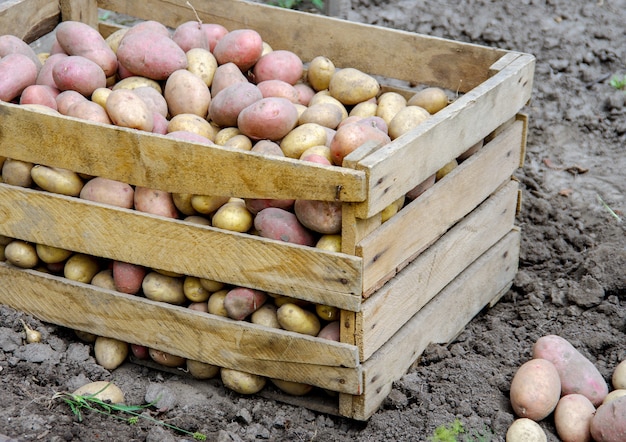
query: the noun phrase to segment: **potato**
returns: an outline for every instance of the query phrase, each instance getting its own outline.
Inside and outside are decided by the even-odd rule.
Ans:
[[[111,269],[105,269],[100,271],[92,278],[91,283],[92,285],[109,290],[116,291],[115,282],[114,284],[113,274]]]
[[[135,24],[130,28],[126,31],[125,37],[128,36],[145,31],[155,32],[161,36],[170,37],[170,30],[163,24],[157,21],[151,20],[142,21]]]
[[[210,296],[210,292],[203,287],[199,278],[191,276],[186,276],[183,283],[183,291],[187,299],[192,302],[207,302]]]
[[[299,104],[300,97],[298,92],[294,86],[284,81],[275,79],[276,80],[266,80],[257,84],[258,89],[262,94],[264,98],[273,97],[280,97],[285,98],[295,104]]]
[[[134,194],[134,208],[139,211],[169,218],[178,218],[178,212],[172,198],[172,194],[161,190],[146,188],[147,187],[136,186]]]
[[[317,145],[309,148],[304,151],[300,156],[300,160],[316,162],[317,163],[330,165],[332,159],[329,146],[324,145]],[[327,161],[322,161],[318,159],[310,158],[312,156],[318,156],[323,158]]]
[[[317,337],[338,342],[340,342],[340,324],[339,320],[335,320],[328,323],[321,329],[317,335]]]
[[[142,282],[142,289],[145,296],[149,299],[155,301],[164,302],[169,304],[180,305],[184,304],[187,300],[184,293],[183,285],[183,281],[181,278],[164,275],[155,271],[151,271],[146,274]]]
[[[86,97],[90,97],[97,88],[106,87],[107,83],[105,74],[101,67],[92,61],[84,57],[72,55],[61,59],[54,64],[52,71],[52,76],[56,86],[60,91],[71,90],[76,91]]]
[[[217,61],[212,53],[208,49],[196,47],[191,49],[186,52],[187,61],[188,63],[187,70],[201,78],[207,87],[210,87],[213,81],[214,76],[218,66]]]
[[[123,262],[115,260],[112,266],[112,272],[114,280],[115,289],[120,292],[130,294],[137,294],[141,290],[144,277],[147,273],[147,269],[144,267],[136,264]]]
[[[103,107],[96,103],[91,101],[79,101],[81,102],[74,103],[67,111],[66,115],[72,117],[79,118],[84,120],[96,122],[104,124],[113,124],[107,112]]]
[[[506,442],[547,442],[547,437],[545,433],[538,423],[528,418],[521,418],[514,421],[507,431],[506,436]]]
[[[94,177],[84,184],[79,194],[80,198],[87,200],[129,209],[134,207],[134,188],[128,184],[122,182],[101,177]]]
[[[228,29],[222,25],[213,23],[203,23],[202,28],[207,36],[208,46],[209,44],[208,50],[213,51],[217,43],[222,37],[228,33]]]
[[[323,56],[316,56],[309,64],[306,79],[313,89],[317,91],[328,89],[331,79],[335,72],[335,65],[331,60]]]
[[[179,130],[175,131],[166,133],[166,137],[173,138],[187,142],[196,143],[207,145],[214,145],[214,143],[208,138],[193,132],[185,130]]]
[[[281,149],[279,144],[273,141],[267,140],[260,140],[256,142],[251,150],[260,153],[270,155],[274,155],[284,157],[284,153]]]
[[[186,364],[186,358],[163,351],[152,348],[149,348],[148,352],[151,359],[155,362],[166,367],[176,368],[181,367]]]
[[[172,200],[178,211],[182,213],[183,215],[192,216],[197,214],[197,211],[193,207],[191,203],[191,198],[192,200],[193,195],[188,193],[172,193]]]
[[[626,389],[626,359],[617,365],[613,372],[612,377],[612,384],[614,389]]]
[[[152,131],[154,124],[153,114],[143,100],[131,90],[125,89],[118,89],[112,91],[108,96],[106,102],[106,110],[112,122],[118,126],[147,131]]]
[[[285,98],[277,97],[269,97],[257,101],[246,107],[238,114],[237,125],[242,133],[254,140],[267,139],[274,141],[282,139],[286,135],[296,126],[298,119],[298,112],[294,104]]]
[[[249,231],[253,224],[253,215],[248,211],[244,200],[235,198],[231,198],[228,202],[220,207],[214,214],[211,221],[213,226],[219,228],[242,233]]]
[[[207,215],[211,214],[218,210],[220,207],[228,202],[230,198],[228,197],[217,196],[209,195],[193,195],[191,198],[191,204],[194,209],[199,213]]]
[[[85,101],[88,99],[81,94],[75,91],[72,90],[62,91],[56,98],[58,112],[66,116],[69,108],[77,102]]]
[[[342,222],[342,203],[333,201],[296,200],[294,204],[294,211],[300,223],[310,230],[323,234],[337,234],[341,232]]]
[[[56,40],[66,53],[72,56],[81,56],[86,58],[97,64],[103,71],[107,77],[114,75],[117,70],[117,59],[116,54],[98,31],[85,23],[69,20],[60,23],[56,26],[55,31]]]
[[[355,68],[344,68],[335,72],[332,76],[329,83],[328,88],[330,95],[338,100],[345,105],[354,105],[377,96],[380,90],[380,86],[377,80],[373,77]]]
[[[436,181],[438,181],[442,179],[451,172],[458,166],[458,163],[455,158],[447,163],[435,173]]]
[[[437,173],[433,174],[421,183],[416,186],[408,192],[407,191],[406,197],[410,200],[414,200],[431,187],[435,184],[436,180],[436,174]]]
[[[64,53],[60,53],[58,54],[53,54],[47,57],[40,70],[37,76],[36,84],[41,85],[45,85],[57,89],[56,83],[55,83],[52,75],[53,67],[60,59],[68,57],[68,55]]]
[[[235,84],[248,84],[248,80],[234,63],[226,63],[218,66],[214,75],[212,84],[211,85],[211,92],[212,98],[216,98],[219,93],[226,88]]]
[[[133,90],[144,87],[150,87],[160,94],[162,94],[162,88],[159,82],[149,78],[136,75],[124,78],[117,82],[112,88],[112,90],[124,89]]]
[[[279,389],[285,393],[295,396],[303,396],[309,393],[313,389],[313,385],[298,382],[282,380],[278,379],[270,379],[271,382]]]
[[[580,393],[587,397],[595,406],[599,406],[608,393],[608,385],[598,370],[589,359],[584,356],[565,339],[557,335],[547,335],[538,339],[533,346],[533,357],[549,360],[555,365],[560,376],[561,387],[563,395],[575,393]]]
[[[510,396],[511,404],[515,413],[519,417],[526,417],[536,421],[540,421],[549,415],[555,408],[559,400],[561,393],[561,386],[559,377],[559,373],[554,365],[550,361],[543,359],[533,359],[523,364],[519,367],[512,380],[510,388]]]
[[[298,123],[301,125],[309,123],[317,124],[321,126],[328,127],[334,129],[338,127],[343,118],[342,110],[337,106],[331,103],[319,103],[317,104],[306,108],[299,118]]]
[[[308,106],[311,99],[314,96],[315,92],[312,87],[305,83],[297,82],[294,87],[298,93],[298,103],[305,106]]]
[[[316,315],[316,314],[293,303],[286,303],[279,307],[277,311],[277,318],[279,323],[283,329],[312,336],[317,336],[320,331],[321,327],[320,321]]]
[[[224,299],[224,306],[229,318],[237,320],[243,320],[253,313],[265,303],[267,299],[266,293],[262,291],[243,287],[237,287],[228,291]]]
[[[316,241],[312,233],[305,228],[298,220],[295,214],[279,208],[269,207],[258,212],[254,219],[254,227],[262,237],[298,244],[313,246]]]
[[[249,151],[251,150],[253,145],[252,140],[245,135],[239,134],[234,136],[227,140],[224,144],[225,147],[229,147],[240,150]]]
[[[386,207],[385,207],[381,213],[381,224],[387,221],[401,210],[404,205],[405,200],[405,196],[403,195],[395,201],[390,204]]]
[[[254,394],[262,390],[265,385],[266,381],[265,377],[228,368],[222,367],[220,371],[221,379],[225,387],[238,393],[243,394]]]
[[[17,53],[28,57],[35,64],[38,71],[42,68],[42,64],[38,56],[32,48],[20,38],[9,34],[0,35],[0,58],[8,56],[8,55]]]
[[[287,50],[275,50],[261,56],[254,66],[252,71],[254,78],[254,82],[259,83],[268,80],[280,80],[288,83],[294,85],[302,78],[303,72],[303,64],[299,56],[292,52]]]
[[[237,29],[229,32],[219,40],[212,51],[219,65],[231,62],[235,64],[243,73],[251,68],[261,57],[263,49],[263,42],[262,38],[257,31],[250,29]]]
[[[606,404],[611,401],[617,399],[618,397],[625,396],[626,394],[626,389],[617,389],[609,392],[605,398],[602,403],[602,405]]]
[[[210,123],[204,118],[192,113],[179,113],[170,119],[167,128],[167,133],[182,131],[192,132],[206,138],[213,142],[218,131],[217,127]]]
[[[113,370],[120,366],[127,358],[129,351],[129,345],[125,342],[120,341],[116,339],[102,336],[98,336],[95,341],[94,346],[94,354],[97,363],[108,370]]]
[[[116,385],[108,381],[95,381],[83,385],[71,393],[74,396],[92,397],[105,402],[109,402],[113,404],[123,404],[125,400],[123,391]]]
[[[561,440],[575,442],[591,442],[590,424],[596,409],[592,403],[585,396],[578,394],[570,394],[562,397],[559,401],[554,412],[554,418],[556,430]]]
[[[324,250],[336,252],[341,252],[341,234],[328,234],[326,235],[322,235],[317,242],[315,246],[317,248]]]
[[[38,243],[35,247],[37,255],[42,262],[49,263],[59,263],[64,261],[70,257],[73,252],[65,249],[43,244]]]
[[[591,421],[590,430],[592,438],[595,442],[623,442],[626,438],[626,397],[622,396],[606,404],[601,405],[597,408],[596,412]]]
[[[449,102],[449,100],[445,91],[437,87],[428,87],[417,92],[408,100],[407,104],[411,106],[418,106],[427,110],[431,115],[437,112],[447,106]]]
[[[276,307],[280,307],[284,305],[289,303],[297,305],[301,307],[305,307],[311,305],[311,302],[309,301],[287,296],[276,294],[272,294],[273,302]]]
[[[146,360],[150,359],[149,350],[149,348],[145,346],[137,344],[130,344],[130,350],[133,356],[138,359],[141,360]]]
[[[208,313],[208,304],[205,300],[204,302],[190,302],[187,306],[188,309],[204,313]]]
[[[120,28],[109,35],[104,40],[114,53],[117,54],[117,50],[121,41],[127,32],[129,28]]]
[[[46,85],[33,84],[25,88],[20,96],[19,105],[34,104],[38,104],[46,106],[57,111],[57,106],[56,97],[60,91],[54,87]]]
[[[78,174],[72,171],[66,169],[36,165],[31,170],[31,176],[35,184],[46,191],[71,196],[79,196],[83,186],[83,182]]]
[[[364,102],[358,103],[357,105],[353,106],[349,113],[349,116],[369,117],[377,115],[378,108],[377,99],[371,99]]]
[[[203,288],[208,291],[212,293],[220,290],[224,287],[224,283],[217,281],[205,278],[200,278],[200,283]]]
[[[149,110],[157,113],[164,117],[168,117],[169,113],[167,101],[162,94],[152,87],[148,86],[142,86],[133,89],[132,91],[142,99],[146,104]]]
[[[63,270],[64,276],[68,279],[84,283],[90,283],[92,279],[100,270],[100,265],[97,257],[81,253],[76,253],[67,259]]]
[[[285,135],[280,142],[281,149],[286,157],[293,158],[300,158],[300,157],[304,151],[311,147],[321,145],[325,145],[327,135],[323,126],[315,123],[306,123],[296,127]]]
[[[202,79],[184,68],[173,72],[168,78],[165,84],[163,95],[167,102],[170,115],[173,116],[184,113],[188,113],[197,115],[203,118],[207,118],[211,97],[211,92]]]
[[[186,52],[194,48],[208,49],[209,46],[208,37],[202,28],[202,23],[199,21],[188,21],[178,25],[174,31],[171,39]]]
[[[228,140],[237,135],[240,135],[241,133],[237,127],[225,127],[220,129],[215,136],[214,142],[218,145],[224,145]]]
[[[376,113],[375,115],[381,117],[388,125],[399,111],[403,109],[407,106],[407,101],[404,96],[396,92],[385,92],[378,97],[377,102],[378,103]]]
[[[187,359],[186,362],[186,368],[189,373],[193,378],[202,380],[211,379],[218,375],[220,371],[220,367],[210,364],[199,361]]]
[[[149,30],[134,32],[130,29],[121,41],[117,51],[117,57],[120,64],[135,75],[146,77],[155,80],[166,80],[175,70],[186,69],[188,65],[186,54],[170,37],[154,31]]]
[[[412,130],[429,117],[431,115],[424,109],[417,106],[407,106],[397,112],[397,113],[389,123],[388,132],[392,140],[397,138]]]
[[[25,88],[36,83],[38,72],[37,66],[30,58],[25,55],[17,53],[13,53],[0,58],[0,101],[10,102],[19,96]]]
[[[39,260],[36,250],[36,246],[28,242],[16,239],[7,244],[4,249],[4,254],[7,261],[13,265],[22,268],[33,268],[38,264]]]
[[[349,114],[346,108],[340,101],[333,97],[322,91],[315,94],[311,99],[309,103],[309,107],[312,107],[316,105],[326,103],[335,105],[341,112],[342,116],[342,120],[346,119],[349,115]]]
[[[217,125],[221,127],[235,127],[237,124],[237,119],[241,111],[248,106],[262,99],[263,95],[256,85],[249,83],[235,83],[222,89],[220,94],[215,95],[209,106],[208,115],[210,120]]]
[[[324,321],[333,321],[339,319],[340,312],[337,307],[320,304],[315,304],[315,310],[316,314]]]
[[[79,330],[74,330],[75,335],[81,340],[84,342],[89,343],[94,343],[97,338],[97,335]]]
[[[228,317],[228,312],[224,306],[224,302],[227,294],[229,290],[224,289],[215,292],[210,295],[208,302],[208,312],[215,315],[224,317]]]
[[[340,127],[337,131],[330,144],[330,148],[333,164],[338,165],[342,165],[344,157],[362,145],[366,142],[372,142],[381,145],[385,145],[391,141],[390,137],[379,129],[368,124],[353,123]]]
[[[6,158],[2,166],[2,182],[11,185],[25,187],[30,187],[33,181],[31,175],[31,171],[34,166],[33,163],[16,160],[10,158]]]
[[[265,303],[252,313],[250,317],[250,322],[272,328],[281,328],[277,318],[277,307],[273,304]]]

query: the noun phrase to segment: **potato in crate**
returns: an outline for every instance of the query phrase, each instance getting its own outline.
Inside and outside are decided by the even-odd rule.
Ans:
[[[0,229],[6,262],[0,264],[0,302],[52,323],[130,344],[145,358],[147,349],[193,367],[208,366],[213,377],[220,371],[225,385],[236,390],[233,373],[250,381],[240,393],[280,394],[277,399],[363,421],[374,414],[392,387],[430,343],[449,343],[478,312],[508,291],[517,269],[520,233],[515,224],[520,192],[512,174],[523,164],[527,118],[520,113],[532,94],[533,56],[241,1],[217,0],[190,8],[187,2],[62,1],[58,4],[25,0],[0,8],[2,29],[27,43],[52,34],[53,54],[39,54],[40,74],[51,68],[56,111],[28,99],[27,84],[0,104],[0,155],[3,161],[3,182],[0,186]],[[100,68],[105,77],[77,92],[66,77],[79,59],[79,72]],[[98,20],[99,9],[132,16],[138,24],[122,27]],[[89,51],[77,43],[93,41],[105,55],[87,63]],[[113,74],[97,63],[113,53],[118,66]],[[55,68],[54,58],[61,58],[68,69]]]

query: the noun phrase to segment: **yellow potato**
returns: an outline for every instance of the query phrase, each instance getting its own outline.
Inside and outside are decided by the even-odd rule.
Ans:
[[[340,311],[337,307],[319,304],[315,305],[316,314],[322,319],[326,321],[333,321],[339,319]]]
[[[436,181],[438,181],[441,179],[453,170],[458,166],[458,162],[454,159],[453,159],[436,172]]]
[[[75,253],[66,262],[64,268],[64,276],[68,279],[84,283],[90,283],[93,278],[100,270],[100,266],[97,258],[90,255],[79,253]]]
[[[66,260],[72,255],[72,251],[42,244],[36,244],[36,251],[39,258],[42,261],[46,263],[59,263]]]
[[[181,278],[169,276],[156,272],[149,272],[144,278],[142,282],[142,289],[145,296],[150,300],[163,302],[176,305],[183,305],[187,300],[183,287],[183,281]]]
[[[326,57],[322,56],[316,56],[309,64],[307,74],[307,80],[313,89],[317,91],[323,90],[328,88],[331,79],[336,69],[334,63]]]
[[[190,222],[190,223],[202,225],[206,226],[210,226],[211,225],[211,221],[207,218],[203,216],[199,215],[191,215],[184,218],[184,221]]]
[[[415,93],[408,101],[408,105],[412,105],[419,106],[427,110],[430,114],[434,114],[448,105],[449,101],[447,95],[443,89],[436,87],[429,87]]]
[[[385,92],[378,98],[377,103],[378,103],[376,113],[375,115],[380,117],[389,125],[398,112],[406,107],[407,101],[405,97],[395,92]]]
[[[331,164],[332,160],[330,149],[327,145],[317,145],[311,147],[307,149],[301,154],[300,159],[305,159],[309,155],[318,155],[322,157],[327,159]]]
[[[106,110],[112,122],[117,126],[137,129],[151,132],[154,126],[154,120],[153,115],[148,106],[140,97],[131,90],[127,89],[114,89],[108,96],[106,102]]]
[[[102,108],[106,109],[106,101],[110,93],[112,92],[111,89],[104,87],[103,89],[102,87],[94,90],[91,96],[91,101],[96,103],[102,107]]]
[[[208,291],[202,286],[199,278],[191,276],[186,276],[183,283],[183,290],[186,297],[189,301],[194,302],[201,302],[208,301],[211,292]]]
[[[208,195],[193,195],[191,199],[191,204],[194,209],[199,213],[207,215],[213,213],[217,210],[229,200],[229,197],[216,196]]]
[[[126,343],[113,338],[98,336],[95,341],[94,346],[94,354],[97,363],[108,370],[113,370],[121,365],[127,358],[129,351],[129,345]]]
[[[39,262],[38,256],[36,252],[36,248],[33,244],[20,240],[13,240],[6,245],[4,249],[4,254],[7,261],[16,266],[22,268],[34,268]]]
[[[282,391],[288,394],[296,396],[302,396],[308,394],[313,388],[313,386],[309,384],[283,380],[277,379],[269,379],[273,384]]]
[[[364,118],[369,117],[376,116],[378,108],[377,100],[369,100],[364,102],[359,103],[352,108],[349,113],[349,116],[355,116]]]
[[[315,105],[323,103],[328,103],[336,105],[341,111],[342,115],[342,121],[349,116],[348,112],[345,105],[335,98],[331,96],[325,91],[320,91],[314,95],[311,99],[309,103],[309,107],[315,106]]]
[[[405,200],[405,196],[403,194],[399,199],[393,202],[386,207],[381,213],[381,222],[383,223],[389,220],[393,216],[401,209],[403,205]]]
[[[320,322],[316,314],[297,305],[292,303],[287,303],[279,307],[277,313],[277,319],[283,329],[299,333],[315,336],[319,333],[321,326]]]
[[[426,120],[431,115],[424,109],[417,106],[406,106],[398,112],[388,124],[388,132],[391,139],[395,139],[417,127],[420,123]]]
[[[186,363],[186,367],[190,375],[196,379],[201,379],[201,380],[214,378],[218,375],[220,371],[220,367],[210,364],[199,361],[187,359]]]
[[[325,145],[327,140],[327,133],[323,126],[315,123],[306,123],[292,129],[281,141],[280,144],[281,149],[286,157],[293,158],[300,158],[300,157],[304,151],[311,147],[321,145]]]
[[[175,71],[168,77],[164,88],[163,95],[167,102],[170,115],[174,116],[183,113],[189,113],[197,115],[203,118],[207,118],[209,106],[211,101],[211,94],[210,90],[206,85],[203,79],[191,72],[185,69],[180,69]]]
[[[249,231],[253,225],[254,218],[250,211],[247,208],[244,200],[235,198],[231,198],[228,202],[220,207],[215,213],[212,218],[212,225],[215,227],[227,230],[239,232],[241,233]]]
[[[224,287],[224,283],[217,281],[209,279],[204,278],[200,278],[200,283],[204,289],[212,293],[220,290]]]
[[[226,288],[212,293],[208,301],[208,312],[215,315],[224,317],[228,317],[228,313],[224,306],[224,301],[228,292]]]
[[[224,146],[246,151],[251,151],[253,144],[250,138],[243,134],[237,134],[227,140],[224,144]]]
[[[516,419],[506,432],[506,442],[547,442],[547,437],[540,425],[536,422],[528,418],[519,418],[521,419]]]
[[[99,272],[92,278],[91,283],[92,285],[110,290],[117,291],[117,290],[111,269],[104,269]]]
[[[241,131],[236,127],[226,127],[219,130],[216,134],[213,140],[215,144],[220,145],[225,145],[228,140],[237,135],[241,134]]]
[[[305,108],[299,117],[298,124],[302,125],[308,123],[314,123],[328,128],[335,129],[342,120],[344,115],[341,108],[333,103],[318,103],[314,105]]]
[[[31,169],[35,166],[33,163],[16,160],[10,158],[6,158],[2,167],[2,182],[15,186],[30,187],[32,183]]]
[[[232,369],[225,368],[221,368],[220,372],[222,381],[225,387],[241,394],[254,394],[259,392],[265,385],[266,381],[265,377]]]
[[[184,215],[194,215],[198,212],[192,207],[191,200],[193,196],[192,194],[184,193],[172,193],[172,199],[177,209]]]
[[[612,384],[614,389],[626,389],[626,359],[617,365],[612,374],[611,379]]]
[[[153,88],[161,94],[163,92],[159,82],[146,77],[138,76],[131,76],[123,79],[116,83],[112,88],[113,90],[124,89],[132,90],[136,88],[148,86]]]
[[[277,318],[277,307],[272,304],[266,303],[260,307],[254,312],[252,313],[250,318],[251,322],[257,324],[272,328],[281,328]]]
[[[192,132],[207,138],[212,141],[214,141],[215,137],[219,130],[218,128],[210,123],[204,118],[192,113],[181,113],[171,118],[167,127],[167,132],[184,131]]]
[[[336,252],[341,252],[341,234],[328,234],[326,235],[322,235],[317,242],[315,247],[320,249],[325,250]]]
[[[78,396],[88,396],[114,404],[124,404],[124,392],[116,385],[107,381],[95,381],[84,385],[75,390],[71,395]]]
[[[193,73],[202,79],[205,84],[209,87],[211,86],[218,64],[213,54],[209,50],[202,48],[192,48],[186,52],[186,55],[188,63],[187,70]]]
[[[122,39],[128,30],[130,28],[126,27],[117,30],[109,35],[105,40],[107,44],[115,54],[117,50]]]
[[[186,358],[156,349],[150,348],[148,351],[151,359],[155,362],[159,364],[164,366],[173,368],[180,367],[186,364]]]
[[[338,100],[345,105],[354,105],[377,96],[380,90],[380,86],[377,80],[373,77],[355,68],[344,68],[335,72],[332,76],[329,83],[328,88],[330,95]]]
[[[75,335],[81,340],[87,343],[94,343],[98,336],[91,333],[86,332],[79,330],[74,330]]]

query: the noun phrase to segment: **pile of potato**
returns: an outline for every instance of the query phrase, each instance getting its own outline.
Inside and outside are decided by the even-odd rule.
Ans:
[[[267,155],[287,157],[332,166],[341,166],[345,156],[368,140],[383,145],[398,138],[446,106],[450,100],[445,91],[430,86],[407,97],[395,92],[382,92],[377,79],[354,68],[337,69],[330,59],[320,55],[306,63],[289,50],[272,50],[257,31],[250,29],[228,30],[220,25],[188,21],[171,30],[156,21],[146,21],[115,32],[105,39],[96,30],[80,22],[68,21],[58,24],[50,52],[37,54],[19,38],[9,35],[0,36],[0,99],[41,111],[148,132],[200,144],[252,151]],[[231,198],[218,195],[175,194],[0,156],[3,183],[27,187],[218,228],[333,251],[341,251],[341,203],[321,201]],[[54,247],[1,237],[2,259],[22,268],[35,268],[85,283],[230,318],[339,341],[338,309],[247,288],[99,258]],[[113,370],[132,352],[139,358],[150,358],[162,364],[175,367],[186,365],[195,377],[213,377],[219,368],[102,337],[80,336],[95,340],[95,356],[102,365]],[[221,369],[225,385],[245,394],[255,392],[266,382],[261,378]],[[406,199],[413,200],[456,165],[480,147],[480,143],[408,193]],[[279,388],[301,395],[311,387],[276,381]],[[381,213],[383,222],[399,211],[405,202],[404,196]]]
[[[568,442],[618,442],[626,440],[626,361],[622,361],[615,369],[612,376],[613,390],[609,392],[609,386],[597,368],[567,340],[557,335],[548,335],[537,339],[532,350],[532,359],[521,365],[513,377],[510,389],[510,401],[517,418],[508,430],[506,437],[507,442],[534,442],[547,441],[547,437],[538,422],[553,415],[556,432],[562,440]]]

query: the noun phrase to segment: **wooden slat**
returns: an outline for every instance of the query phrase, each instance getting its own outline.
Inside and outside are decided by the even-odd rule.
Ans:
[[[30,43],[53,30],[60,19],[60,8],[58,2],[46,0],[5,0],[0,3],[0,24],[1,34],[8,34],[16,36],[28,43]]]
[[[328,166],[286,158],[274,157],[217,146],[210,147],[176,140],[160,135],[109,125],[89,122],[70,117],[50,115],[6,103],[0,103],[0,117],[2,124],[0,131],[0,155],[29,162],[64,168],[91,175],[105,177],[130,184],[178,193],[231,196],[243,198],[263,198],[361,201],[365,199],[365,173],[340,167]]]
[[[389,143],[359,162],[357,169],[366,171],[370,185],[367,201],[359,205],[357,215],[362,218],[367,218],[380,211],[418,184],[422,182],[452,159],[456,158],[469,147],[484,138],[493,130],[514,116],[526,103],[530,98],[534,68],[534,57],[529,55],[521,55],[498,73],[429,118],[413,130]]]
[[[523,133],[523,123],[519,121],[514,123],[498,136],[436,184],[421,195],[374,232],[358,243],[356,254],[362,257],[364,267],[363,292],[366,297],[392,277],[395,271],[431,244],[449,228],[469,213],[490,195],[502,183],[509,178],[519,166]]]
[[[448,343],[489,303],[493,297],[510,285],[517,270],[518,263],[520,235],[518,230],[514,229],[470,266],[423,308],[363,365],[365,379],[364,394],[354,398],[352,410],[340,410],[343,416],[366,421],[379,407],[391,390],[393,382],[401,378],[430,343]]]
[[[79,21],[89,25],[95,29],[98,29],[98,8],[96,0],[60,0],[59,3],[61,11],[61,20],[66,21]]]
[[[128,209],[123,209],[74,198],[4,184],[0,184],[0,234],[33,242],[40,243],[100,257],[138,264],[151,268],[168,270],[187,275],[201,277],[287,295],[358,312],[361,302],[361,259],[356,257],[258,237],[156,216]]]
[[[353,346],[257,325],[193,311],[185,308],[152,301],[144,298],[116,292],[31,270],[23,270],[0,262],[0,303],[33,315],[44,321],[87,332],[159,349],[173,354],[223,367],[229,367],[270,377],[310,383],[321,387],[353,394],[360,394],[361,384],[357,349]]]
[[[353,67],[373,74],[414,82],[441,86],[451,90],[467,91],[486,80],[489,75],[489,66],[508,52],[498,49],[464,43],[371,25],[363,24],[238,0],[213,0],[209,2],[198,2],[194,6],[203,22],[223,24],[227,29],[249,28],[256,29],[274,49],[287,49],[295,52],[306,62],[319,55],[327,56],[339,67]],[[131,2],[122,0],[98,1],[99,7],[147,19],[154,19],[172,27],[195,18],[185,0],[173,0],[159,3],[157,8],[154,1]]]
[[[362,361],[367,360],[405,323],[460,273],[512,229],[516,212],[518,185],[516,181],[509,181],[506,185],[467,216],[418,257],[398,275],[363,303],[361,311],[357,315],[357,341]]]

